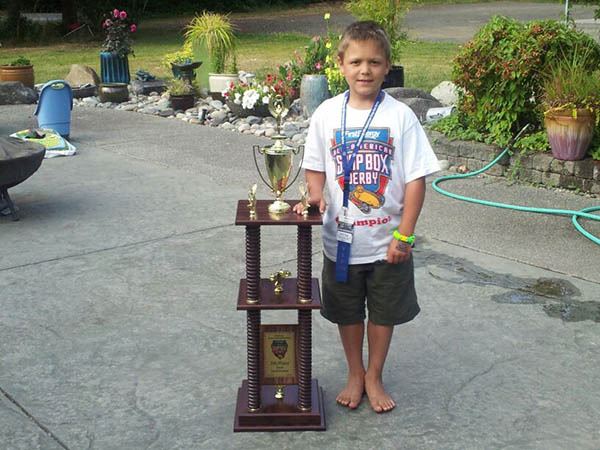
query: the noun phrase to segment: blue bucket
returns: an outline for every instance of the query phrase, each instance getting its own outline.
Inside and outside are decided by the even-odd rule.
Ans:
[[[64,137],[68,137],[70,133],[71,116],[71,112],[73,105],[73,95],[71,87],[65,80],[54,80],[46,83],[41,89],[37,106],[34,114],[37,116],[38,128],[47,128],[52,129]]]

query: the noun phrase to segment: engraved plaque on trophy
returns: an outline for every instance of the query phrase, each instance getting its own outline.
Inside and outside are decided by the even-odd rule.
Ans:
[[[264,385],[276,385],[274,386],[297,384],[297,343],[298,325],[294,324],[287,324],[283,325],[261,325],[261,383]]]

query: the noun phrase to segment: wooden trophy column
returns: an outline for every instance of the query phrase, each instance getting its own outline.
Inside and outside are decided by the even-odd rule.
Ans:
[[[323,394],[317,380],[312,378],[312,309],[320,309],[321,303],[318,280],[312,277],[312,226],[323,224],[319,212],[311,210],[307,217],[291,212],[278,216],[271,216],[266,208],[271,202],[267,200],[257,200],[255,217],[250,217],[246,201],[240,200],[238,204],[235,224],[246,226],[246,278],[240,281],[237,309],[247,311],[247,380],[243,380],[238,392],[234,426],[234,431],[293,431],[310,430],[319,431],[326,430]],[[298,325],[281,325],[297,331],[294,348],[297,371],[297,383],[280,386],[263,383],[262,362],[265,356],[261,347],[261,314],[262,310],[298,310]],[[298,255],[297,278],[286,278],[281,281],[283,292],[276,294],[271,280],[260,278],[260,229],[261,225],[295,225],[298,229],[297,246]],[[278,387],[281,394],[277,399]],[[288,201],[293,205],[297,201]]]

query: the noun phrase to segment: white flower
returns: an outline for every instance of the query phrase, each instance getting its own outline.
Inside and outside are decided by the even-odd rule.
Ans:
[[[270,98],[270,96],[266,95],[268,96],[264,96],[262,99],[263,104],[269,104]]]
[[[252,109],[254,108],[256,103],[259,98],[259,94],[256,90],[252,89],[248,89],[250,90],[245,91],[242,98],[242,107],[246,109]]]
[[[263,90],[262,88],[263,93],[265,93],[265,94],[269,92],[270,88],[267,86],[263,86]]]
[[[241,105],[241,94],[236,92],[234,98],[234,103],[239,105],[240,103]]]

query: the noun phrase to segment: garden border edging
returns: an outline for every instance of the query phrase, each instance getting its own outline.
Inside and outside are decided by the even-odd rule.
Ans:
[[[487,175],[510,177],[524,182],[528,182],[549,187],[576,190],[600,196],[600,161],[596,161],[589,157],[578,161],[564,161],[556,159],[549,153],[538,153],[530,156],[506,156],[486,172]],[[473,141],[451,140],[441,133],[429,129],[425,129],[435,153],[441,159],[447,159],[451,166],[465,166],[468,171],[479,170],[493,160],[503,150],[497,146]]]

